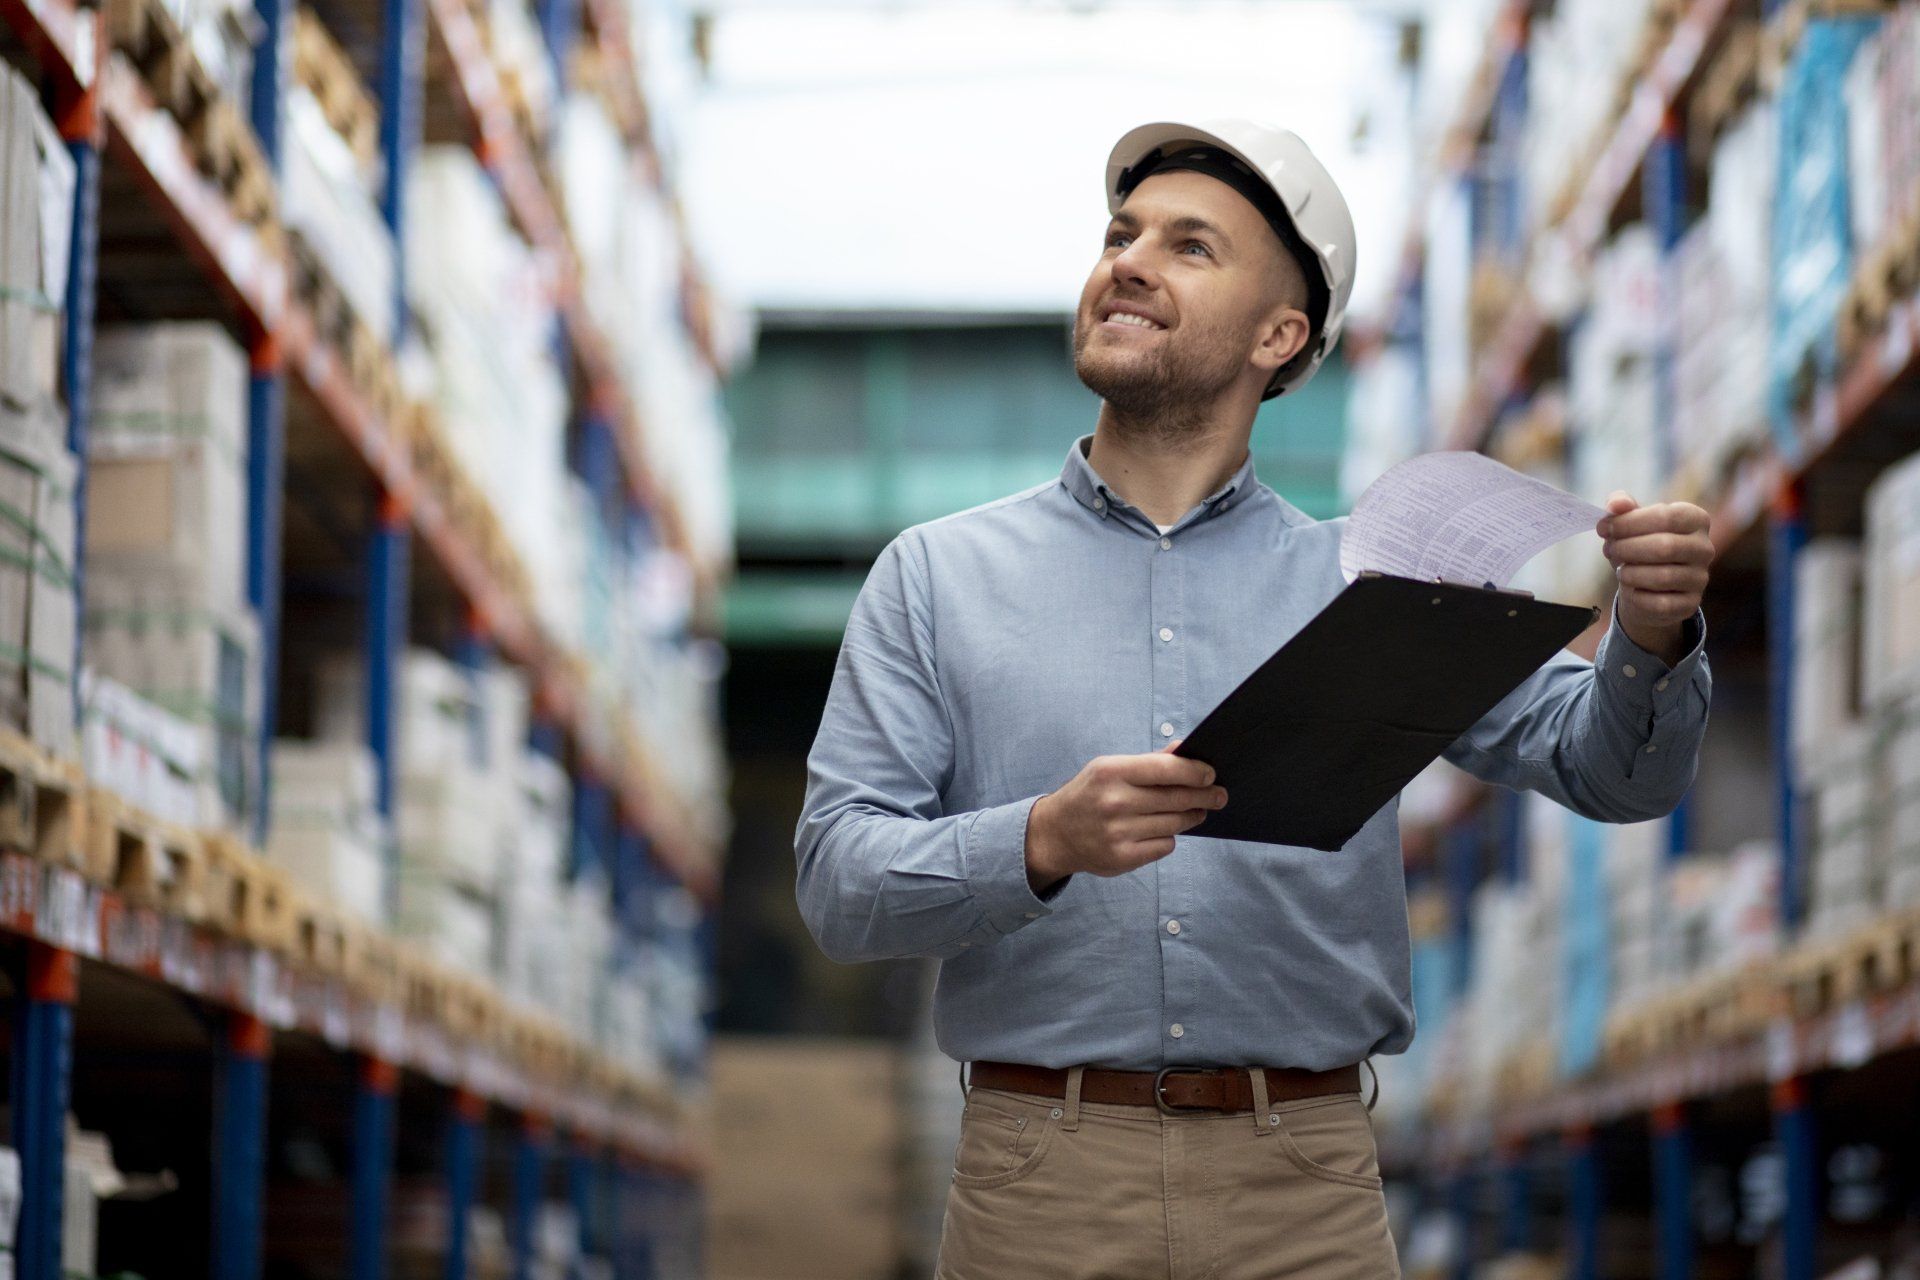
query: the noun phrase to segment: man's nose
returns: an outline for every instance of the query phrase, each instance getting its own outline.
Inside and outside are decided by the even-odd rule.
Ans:
[[[1116,282],[1129,282],[1157,289],[1160,282],[1160,269],[1158,263],[1158,252],[1144,236],[1132,242],[1112,260],[1113,275]]]

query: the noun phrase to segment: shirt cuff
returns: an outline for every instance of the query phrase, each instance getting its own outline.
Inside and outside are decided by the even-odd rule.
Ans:
[[[1025,851],[1027,827],[1032,807],[1040,797],[1034,797],[978,811],[968,832],[965,848],[968,888],[992,929],[1005,936],[1052,912],[1051,902],[1034,894],[1029,881]]]
[[[1634,642],[1621,624],[1616,596],[1610,625],[1595,655],[1594,668],[1612,696],[1650,730],[1675,709],[1682,706],[1694,685],[1704,677],[1704,646],[1706,627],[1703,611],[1699,610],[1683,625],[1683,639],[1691,642],[1686,654],[1671,669],[1658,657]]]

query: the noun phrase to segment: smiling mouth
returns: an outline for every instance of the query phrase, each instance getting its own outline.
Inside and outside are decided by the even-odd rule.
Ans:
[[[1165,326],[1141,316],[1122,312],[1113,312],[1106,317],[1102,324],[1149,331],[1163,331]]]

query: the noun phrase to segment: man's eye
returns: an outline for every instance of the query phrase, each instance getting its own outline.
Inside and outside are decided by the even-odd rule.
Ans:
[[[1211,249],[1203,243],[1195,241],[1183,246],[1183,252],[1187,249],[1197,249],[1207,256],[1211,256]]]
[[[1107,236],[1105,242],[1107,248],[1122,247],[1123,242],[1127,241],[1129,237],[1122,233],[1114,233]]]

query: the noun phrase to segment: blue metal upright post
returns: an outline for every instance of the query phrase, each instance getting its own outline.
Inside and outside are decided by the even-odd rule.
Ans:
[[[271,746],[277,731],[277,677],[281,629],[281,554],[284,483],[284,416],[285,386],[279,344],[272,336],[256,337],[250,352],[247,459],[247,597],[256,617],[260,639],[261,703],[255,758],[256,783],[249,799],[254,806],[253,827],[256,842],[264,842],[269,821],[271,777]]]
[[[1776,790],[1777,834],[1781,860],[1779,889],[1783,924],[1791,931],[1802,922],[1806,906],[1802,869],[1799,802],[1792,750],[1795,711],[1792,697],[1795,665],[1796,561],[1808,538],[1798,490],[1787,485],[1778,496],[1771,513],[1768,564],[1768,632],[1771,739]]]
[[[1694,1241],[1692,1223],[1692,1150],[1685,1109],[1680,1103],[1668,1103],[1655,1108],[1651,1117],[1654,1156],[1656,1235],[1657,1244],[1656,1273],[1658,1280],[1690,1280],[1694,1272]]]
[[[405,217],[405,195],[413,154],[421,135],[421,108],[425,75],[424,0],[382,0],[382,24],[379,72],[380,138],[385,177],[380,209],[393,238],[394,285],[392,344],[397,348],[406,334],[408,324]]]
[[[229,1014],[224,1043],[217,1058],[214,1093],[212,1272],[214,1280],[258,1280],[262,1271],[263,1221],[262,1203],[265,1181],[268,1061],[272,1034],[266,1022],[247,1013]]]
[[[551,1132],[541,1116],[526,1114],[515,1140],[511,1185],[511,1204],[509,1222],[510,1280],[531,1280],[539,1209],[544,1196],[547,1150]]]
[[[469,1089],[458,1089],[451,1099],[447,1138],[447,1188],[448,1230],[444,1272],[445,1280],[466,1280],[468,1272],[468,1233],[469,1221],[477,1196],[482,1155],[483,1126],[486,1110],[485,1098]]]
[[[349,1275],[352,1280],[382,1280],[386,1273],[388,1208],[393,1166],[399,1073],[393,1064],[371,1057],[363,1060],[354,1098],[352,1121],[352,1156],[349,1237]]]
[[[1473,1280],[1477,1265],[1476,1224],[1475,1219],[1476,1173],[1471,1165],[1460,1168],[1453,1174],[1448,1187],[1450,1212],[1456,1227],[1456,1248],[1452,1271],[1453,1280]]]
[[[573,792],[574,818],[572,874],[576,876],[590,866],[598,868],[611,881],[614,870],[612,863],[614,855],[614,826],[617,812],[612,791],[608,784],[583,770],[576,779]]]
[[[1600,1280],[1599,1259],[1599,1237],[1603,1205],[1601,1173],[1593,1132],[1588,1128],[1575,1128],[1564,1136],[1568,1164],[1569,1280]]]
[[[1794,1077],[1775,1083],[1771,1095],[1776,1134],[1785,1164],[1785,1210],[1783,1226],[1783,1280],[1815,1280],[1817,1267],[1817,1242],[1820,1213],[1821,1186],[1814,1116],[1805,1079]]]
[[[561,726],[549,717],[536,714],[529,727],[528,744],[531,749],[556,761],[562,760],[564,751],[564,734]]]
[[[492,656],[490,629],[484,616],[469,606],[456,647],[455,658],[467,675],[472,695],[468,713],[469,759],[482,768],[493,767],[500,764],[487,759],[488,730],[485,700],[485,678]]]
[[[410,532],[405,509],[394,495],[382,494],[376,523],[368,545],[364,644],[366,740],[375,759],[378,803],[382,814],[392,816],[396,773],[394,710],[394,690],[407,637]]]
[[[536,0],[536,14],[552,62],[556,83],[564,89],[568,81],[571,57],[580,29],[580,0]]]
[[[595,1200],[596,1164],[590,1142],[584,1135],[575,1134],[570,1140],[566,1160],[566,1176],[569,1202],[575,1213],[578,1229],[578,1247],[582,1257],[596,1256],[600,1249],[599,1226]]]
[[[14,1249],[15,1280],[61,1280],[65,1163],[65,1128],[71,1076],[73,1008],[77,999],[78,957],[34,940],[27,945],[26,970],[16,999],[11,1078],[12,1141],[20,1160],[21,1199]]]
[[[1499,818],[1499,830],[1503,878],[1508,885],[1517,886],[1525,883],[1527,870],[1527,812],[1525,796],[1520,791],[1501,789],[1496,796]]]
[[[84,614],[84,561],[90,396],[99,240],[100,167],[102,135],[95,82],[58,92],[55,107],[56,124],[75,168],[75,182],[63,314],[61,388],[68,410],[67,446],[75,456],[73,504],[76,535],[73,541],[72,587],[77,618]],[[81,639],[85,628],[76,625],[70,673],[76,718],[80,710]]]
[[[613,897],[616,919],[623,934],[630,938],[644,933],[646,915],[650,909],[652,896],[647,841],[639,829],[621,820],[617,826]]]
[[[1686,151],[1684,135],[1677,113],[1669,109],[1648,152],[1642,175],[1642,202],[1662,253],[1659,281],[1660,302],[1655,351],[1656,422],[1662,424],[1658,445],[1661,477],[1671,477],[1678,463],[1678,450],[1672,431],[1678,404],[1676,376],[1677,320],[1680,310],[1675,252],[1686,231]],[[1652,501],[1652,495],[1638,495],[1642,501]]]
[[[1503,1146],[1499,1154],[1502,1203],[1499,1241],[1502,1253],[1522,1253],[1531,1250],[1533,1241],[1533,1208],[1532,1181],[1528,1150],[1524,1143],[1517,1140]]]

